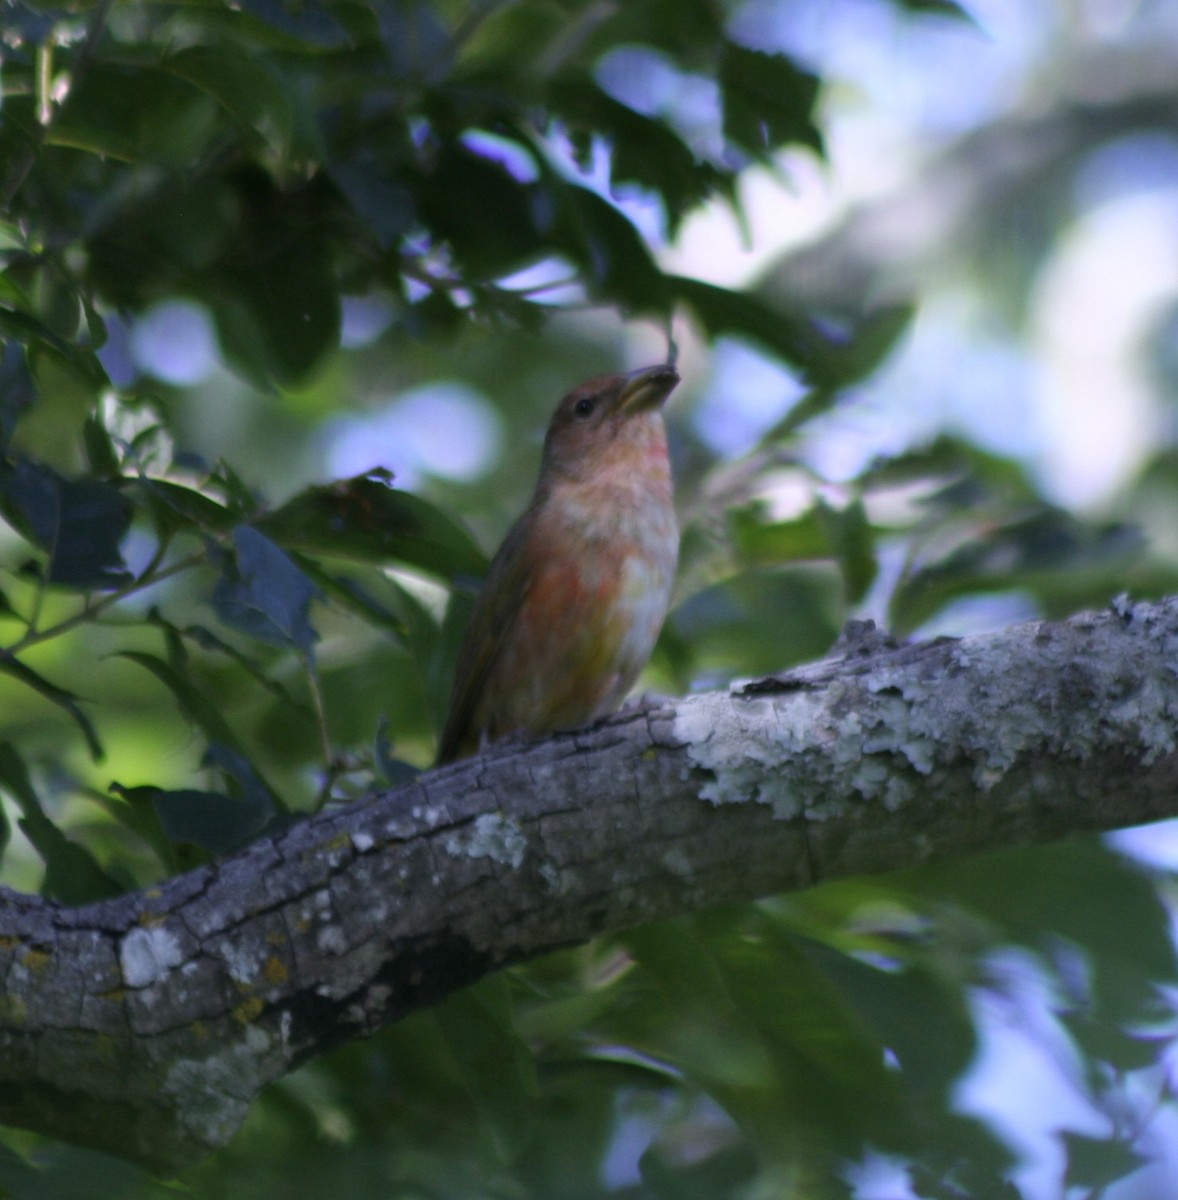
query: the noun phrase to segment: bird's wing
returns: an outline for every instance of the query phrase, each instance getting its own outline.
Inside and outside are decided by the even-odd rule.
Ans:
[[[510,530],[489,568],[458,653],[447,718],[440,740],[436,761],[439,766],[467,753],[466,740],[479,732],[471,727],[486,682],[501,654],[515,617],[519,614],[532,582],[526,555],[520,552],[532,528],[526,512]]]

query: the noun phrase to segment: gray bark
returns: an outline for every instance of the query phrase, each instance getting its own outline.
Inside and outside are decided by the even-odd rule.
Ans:
[[[228,1141],[260,1088],[334,1045],[372,1031],[502,966],[608,930],[851,874],[907,867],[936,858],[1142,822],[1178,813],[1178,598],[967,638],[900,647],[862,635],[823,663],[727,690],[624,711],[594,727],[530,744],[506,744],[349,807],[317,816],[230,858],[143,891],[75,909],[0,889],[0,1119],[132,1157],[164,1172],[175,1171]]]

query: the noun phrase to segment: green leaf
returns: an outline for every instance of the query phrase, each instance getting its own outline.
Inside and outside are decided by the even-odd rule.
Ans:
[[[154,806],[154,798],[159,789],[153,786],[126,787],[113,780],[108,786],[109,797],[103,797],[104,806],[113,816],[145,842],[154,852],[169,873],[178,873],[180,865],[171,847]]]
[[[234,553],[221,555],[221,574],[213,594],[213,606],[219,618],[232,628],[271,644],[292,647],[308,656],[318,638],[309,618],[310,604],[320,595],[314,584],[272,540],[251,526],[243,525],[233,531]]]
[[[892,0],[905,9],[918,14],[940,15],[960,19],[972,25],[978,25],[973,14],[955,0]]]
[[[986,512],[979,503],[972,514],[956,500],[949,506],[971,518],[976,532],[966,540],[958,539],[945,556],[922,563],[902,580],[889,601],[889,626],[899,632],[910,631],[932,617],[949,601],[960,596],[1020,587],[1036,597],[1049,616],[1061,617],[1088,603],[1106,600],[1124,578],[1124,572],[1148,548],[1141,529],[1126,523],[1092,527],[1060,509],[1038,504],[1034,511]]]
[[[731,510],[727,513],[730,538],[742,561],[755,565],[768,566],[827,557],[830,553],[829,532],[816,505],[797,517],[783,521],[764,521],[764,505],[756,503]]]
[[[502,976],[481,981],[478,985],[453,994],[433,1010],[434,1019],[452,1054],[461,1078],[495,1143],[496,1154],[504,1162],[510,1162],[526,1144],[534,1128],[534,1105],[537,1087],[532,1056],[514,1028],[507,981]]]
[[[21,531],[49,555],[46,582],[81,591],[116,589],[131,578],[119,546],[129,527],[132,514],[131,504],[118,488],[97,479],[66,480],[49,468],[21,459],[0,469],[0,510]]]
[[[207,302],[215,321],[221,346],[233,367],[262,390],[300,386],[338,344],[340,305],[337,277],[332,265],[322,200],[326,185],[318,179],[300,191],[280,192],[271,178],[259,169],[241,171],[235,178],[233,191],[240,214],[235,234],[216,263],[203,276],[199,295]]]
[[[652,1032],[651,1051],[676,1063],[730,1113],[753,1142],[765,1164],[795,1169],[803,1162],[830,1168],[835,1153],[854,1153],[867,1140],[880,1147],[901,1145],[907,1134],[904,1100],[898,1077],[885,1066],[882,1047],[844,1005],[826,978],[809,963],[792,941],[754,909],[738,909],[687,920],[660,923],[624,937],[640,964],[656,981],[670,1011],[664,1030]]]
[[[0,304],[13,309],[29,313],[33,307],[24,291],[14,280],[8,272],[0,270]]]
[[[685,142],[665,123],[637,112],[606,94],[591,78],[558,78],[549,85],[548,101],[552,111],[560,116],[574,137],[580,130],[588,139],[600,134],[608,139],[612,151],[611,176],[614,185],[629,183],[652,190],[661,198],[668,221],[668,232],[673,236],[684,216],[720,188],[724,176],[715,166],[699,160]]]
[[[242,0],[240,8],[292,38],[321,50],[344,47],[349,40],[347,31],[322,0],[302,0],[297,4],[284,3],[284,0]]]
[[[281,85],[263,58],[249,55],[231,42],[224,41],[215,46],[191,46],[162,60],[161,68],[187,81],[213,97],[235,123],[240,131],[263,140],[271,152],[281,156],[288,152],[292,134],[293,118],[291,105]]]
[[[1146,1165],[1149,1159],[1135,1151],[1126,1142],[1113,1138],[1101,1139],[1066,1130],[1060,1134],[1065,1146],[1067,1164],[1064,1187],[1102,1190]]]
[[[0,305],[0,334],[23,342],[29,350],[47,353],[59,361],[88,388],[101,389],[109,387],[110,381],[97,355],[85,347],[81,347],[58,335],[48,325],[24,312]]]
[[[155,163],[179,170],[191,166],[220,129],[220,111],[211,97],[176,75],[149,65],[96,61],[70,91],[55,120],[47,127],[47,141],[52,145],[63,146],[129,162]]]
[[[240,802],[250,815],[241,814],[239,820],[246,824],[251,824],[259,830],[265,827],[278,811],[286,811],[278,797],[246,754],[234,744],[210,741],[201,765],[217,769],[225,779],[232,798]]]
[[[6,447],[13,433],[20,415],[34,404],[37,398],[37,387],[29,366],[26,348],[20,341],[13,339],[6,342],[0,352],[0,446]]]
[[[821,501],[816,508],[835,558],[839,565],[845,583],[847,602],[852,605],[861,601],[876,577],[878,566],[875,555],[875,541],[862,499],[857,499],[840,509],[836,509]]]
[[[480,575],[485,569],[487,561],[469,534],[441,510],[412,494],[390,487],[391,476],[378,470],[301,492],[276,511],[253,521],[254,527],[285,548],[380,564],[399,562],[447,578],[463,574]]]
[[[537,193],[536,187],[520,183],[501,165],[457,142],[448,142],[439,149],[430,172],[422,177],[416,188],[420,216],[439,237],[449,242],[467,274],[477,280],[509,273],[539,255],[546,247],[536,220],[536,211],[552,201],[548,196]]]
[[[389,735],[389,721],[383,714],[379,720],[373,743],[373,766],[380,780],[389,787],[397,787],[409,782],[421,774],[421,770],[394,756],[392,739]]]
[[[181,629],[169,625],[154,611],[150,617],[153,622],[162,626],[169,632],[190,640],[204,650],[224,656],[248,673],[260,686],[283,705],[296,712],[302,717],[312,719],[313,715],[305,705],[296,700],[278,680],[271,678],[257,661],[223,640],[206,627],[198,624],[191,624]]]
[[[71,905],[120,894],[124,889],[104,871],[86,849],[68,839],[47,816],[32,786],[26,765],[14,745],[0,741],[0,787],[10,795],[22,812],[19,826],[46,866],[42,894]]]
[[[137,651],[120,651],[116,656],[125,658],[151,672],[169,689],[184,715],[196,725],[205,736],[207,743],[204,765],[218,769],[234,785],[230,789],[256,813],[265,813],[266,819],[284,808],[280,798],[251,760],[217,705],[207,697],[185,676],[179,663],[171,663],[149,653]]]
[[[752,340],[783,360],[800,369],[808,380],[818,384],[825,381],[829,348],[815,326],[806,319],[771,308],[763,301],[747,293],[737,292],[683,276],[669,276],[669,280],[678,298],[690,308],[711,338],[729,335]]]
[[[962,906],[992,921],[1003,938],[1041,948],[1046,937],[1057,936],[1087,951],[1095,968],[1091,979],[1094,1018],[1119,1025],[1130,1025],[1156,1009],[1158,983],[1172,984],[1178,977],[1178,964],[1168,914],[1150,877],[1093,837],[1075,839],[1032,848],[1004,850],[897,875],[897,885],[915,894]]]
[[[452,66],[454,44],[436,3],[429,0],[395,0],[394,3],[380,3],[375,6],[381,40],[396,78],[403,84],[407,82],[437,84],[448,74]]]
[[[149,804],[154,813],[159,827],[171,843],[195,845],[215,856],[231,853],[246,844],[260,833],[272,815],[270,811],[220,793],[190,789],[167,790],[148,786],[127,789],[113,783],[110,790],[139,806]]]
[[[355,579],[324,570],[312,559],[303,554],[295,554],[294,559],[299,567],[320,589],[327,597],[371,624],[377,625],[392,636],[398,644],[404,645],[406,640],[406,626],[402,617],[377,599],[368,588]]]
[[[367,226],[383,249],[388,249],[413,227],[416,219],[416,209],[413,193],[405,184],[390,177],[387,169],[372,151],[360,151],[347,161],[331,163],[328,167],[330,175],[358,216]]]
[[[922,1120],[933,1120],[940,1105],[947,1104],[977,1050],[977,1037],[964,991],[919,961],[902,969],[882,969],[807,939],[798,940],[804,954],[836,988],[844,1003],[850,1007],[899,1062],[903,1085]]]
[[[139,651],[119,651],[117,655],[137,664],[154,674],[171,692],[185,716],[200,728],[210,743],[219,743],[241,751],[237,738],[217,705],[205,696],[174,666],[154,655]]]
[[[83,438],[91,473],[96,476],[106,479],[117,479],[120,474],[120,465],[118,456],[111,438],[101,421],[91,414],[86,418],[83,429]]]
[[[558,197],[560,218],[553,234],[555,242],[583,272],[591,294],[620,301],[634,311],[661,313],[666,311],[671,301],[670,291],[645,242],[631,221],[613,205],[588,189],[566,184],[560,187]]]
[[[6,674],[18,680],[63,710],[77,724],[85,739],[92,758],[96,761],[103,759],[104,753],[93,724],[77,704],[78,697],[52,683],[5,650],[0,650],[0,673]]]
[[[819,657],[833,644],[844,619],[844,590],[835,570],[827,563],[747,570],[696,593],[672,611],[665,634],[685,639],[697,668],[713,672],[721,678],[774,672],[789,664]]]
[[[819,90],[819,79],[782,55],[764,53],[725,43],[720,61],[718,76],[723,98],[724,133],[727,138],[760,159],[768,160],[773,151],[788,143],[806,144],[820,154],[824,152],[822,136],[814,120],[814,110]]]
[[[239,522],[244,514],[237,506],[229,507],[220,503],[201,491],[165,480],[141,476],[131,486],[140,492],[150,509],[162,537],[181,531],[220,534],[227,532]]]

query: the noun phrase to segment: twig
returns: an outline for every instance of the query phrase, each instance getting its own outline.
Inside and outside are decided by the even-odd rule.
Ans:
[[[314,663],[308,653],[302,653],[301,657],[308,681],[318,731],[325,770],[324,781],[320,791],[318,802],[320,808],[326,800],[335,781],[335,768],[327,720],[326,708]]]
[[[36,630],[32,626],[13,644],[4,649],[7,654],[14,655],[62,634],[93,619],[99,614],[120,601],[159,582],[201,563],[205,558],[204,551],[199,551],[180,559],[163,569],[155,570],[152,565],[133,581],[93,602],[85,604],[82,608],[70,616],[42,630]]]

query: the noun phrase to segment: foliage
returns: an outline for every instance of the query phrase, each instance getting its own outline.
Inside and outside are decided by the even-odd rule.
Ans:
[[[837,414],[905,334],[909,300],[822,311],[671,272],[652,248],[709,201],[740,209],[740,179],[790,149],[822,154],[820,79],[789,56],[738,42],[721,0],[648,0],[616,6],[573,0],[330,0],[46,5],[7,0],[0,12],[4,96],[0,129],[0,511],[5,519],[0,658],[0,845],[9,881],[72,903],[149,883],[428,763],[468,595],[486,561],[465,520],[494,534],[524,498],[518,457],[480,483],[401,489],[383,468],[318,483],[307,441],[339,412],[458,368],[495,402],[510,444],[523,445],[561,389],[619,357],[608,314],[752,343],[793,370],[802,397],[736,464],[720,464],[684,420],[674,428],[685,529],[681,592],[650,677],[676,689],[785,666],[825,651],[846,615],[881,597],[898,632],[927,628],[957,600],[1008,591],[1047,616],[1106,601],[1128,581],[1153,592],[1174,586],[1176,569],[1125,519],[1084,520],[1047,501],[1024,468],[948,434],[832,485],[801,454],[804,437]],[[1132,1118],[1128,1078],[1156,1072],[1158,1046],[1140,1022],[1161,1015],[1153,988],[1176,968],[1153,881],[1093,842],[813,891],[634,931],[496,977],[271,1089],[236,1145],[182,1184],[195,1194],[669,1198],[851,1195],[847,1172],[870,1151],[905,1163],[921,1197],[1013,1196],[1010,1152],[986,1125],[954,1109],[954,1090],[978,1046],[972,999],[1008,994],[999,956],[1018,943],[1051,986],[1054,1018],[1084,1052],[1089,1099],[1113,1118],[1109,1139],[1067,1133],[1068,1185],[1098,1190],[1136,1167],[1149,1118]],[[123,1164],[13,1132],[0,1147],[0,1194],[115,1196],[172,1193]],[[211,313],[227,372],[190,391],[129,368],[124,343],[142,315],[179,296]],[[701,125],[668,101],[645,112],[611,92],[602,63],[638,47],[643,68],[715,85],[716,113]],[[342,316],[358,301],[378,304],[381,337],[341,350]],[[1173,500],[1173,465],[1160,455],[1141,495]],[[948,0],[908,0],[902,9],[953,16]],[[652,211],[660,234],[645,237],[632,220],[635,203]],[[783,478],[805,501],[782,511]]]

